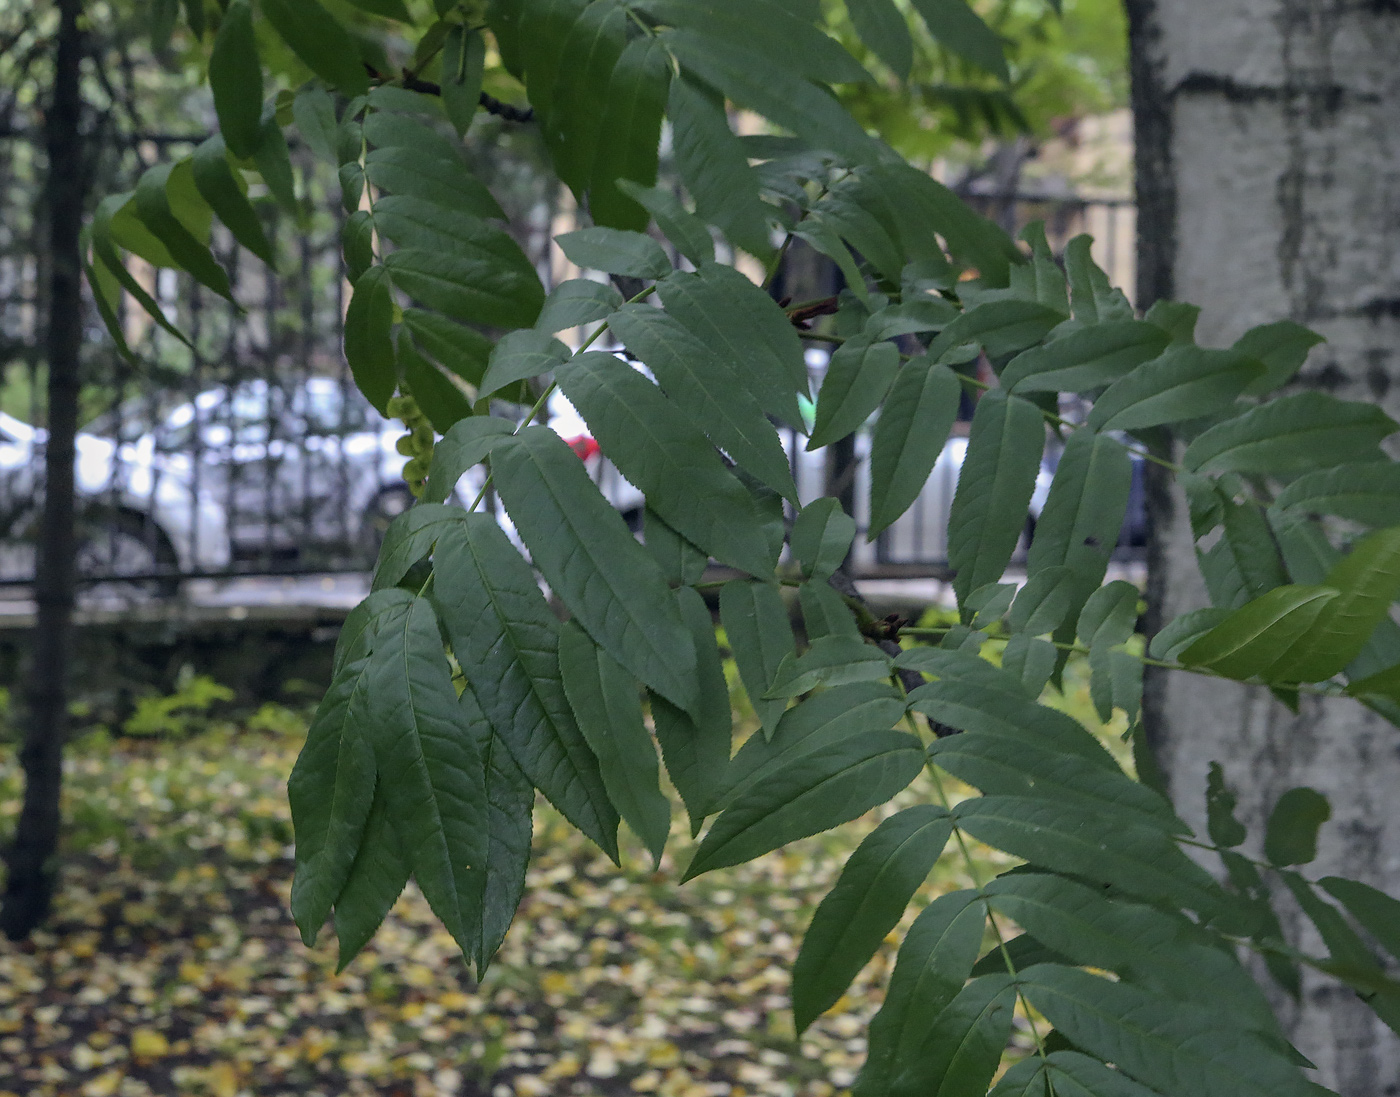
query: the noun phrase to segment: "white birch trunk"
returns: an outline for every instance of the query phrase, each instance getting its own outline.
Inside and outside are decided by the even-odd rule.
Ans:
[[[1126,0],[1132,24],[1140,215],[1139,304],[1166,296],[1204,306],[1197,335],[1203,345],[1226,345],[1255,324],[1288,317],[1315,328],[1329,340],[1314,351],[1298,380],[1345,397],[1375,400],[1400,419],[1400,4],[1393,0]],[[1178,674],[1148,681],[1148,732],[1183,817],[1203,833],[1205,776],[1211,759],[1222,762],[1256,846],[1272,803],[1289,787],[1308,784],[1327,795],[1334,809],[1309,876],[1340,873],[1400,895],[1400,731],[1350,701],[1306,706],[1297,718],[1263,692]],[[1280,1012],[1297,1046],[1318,1065],[1317,1080],[1348,1097],[1400,1095],[1400,1042],[1348,991],[1321,977],[1305,975],[1301,1002],[1280,995]],[[1159,622],[1208,602],[1196,567],[1184,499],[1159,488],[1151,503],[1157,535],[1150,564],[1152,614]],[[1285,927],[1294,942],[1324,955],[1317,937],[1294,917]]]

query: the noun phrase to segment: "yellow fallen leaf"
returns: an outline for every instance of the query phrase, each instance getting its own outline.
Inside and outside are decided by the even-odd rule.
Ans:
[[[210,1067],[206,1076],[206,1081],[214,1097],[236,1097],[238,1090],[238,1075],[236,1070],[229,1062],[219,1062]]]
[[[83,1097],[112,1097],[116,1092],[123,1078],[122,1072],[117,1070],[111,1070],[86,1083],[82,1090]]]
[[[135,1030],[132,1034],[130,1043],[133,1056],[138,1059],[154,1059],[162,1057],[170,1051],[170,1044],[164,1035],[157,1031],[150,1029],[140,1028]]]

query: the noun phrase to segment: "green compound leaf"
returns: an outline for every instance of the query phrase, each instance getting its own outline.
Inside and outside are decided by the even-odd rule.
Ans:
[[[943,46],[1003,81],[1010,79],[1001,39],[981,18],[965,0],[913,0],[914,5],[923,19],[931,35]]]
[[[886,398],[874,429],[871,452],[871,520],[867,536],[869,540],[898,519],[915,501],[927,482],[957,416],[961,386],[952,370],[923,356],[903,364]]]
[[[254,36],[252,9],[249,0],[231,0],[224,11],[210,56],[208,77],[221,133],[230,150],[241,159],[252,159],[262,139],[263,71]]]
[[[1249,384],[1264,372],[1259,361],[1229,350],[1201,348],[1191,344],[1175,344],[1157,358],[1143,364],[1113,384],[1097,399],[1087,421],[1092,430],[1135,430],[1192,419],[1217,412],[1223,406],[1228,406]]]
[[[1391,956],[1400,959],[1400,901],[1366,884],[1333,876],[1324,878],[1319,882],[1325,890],[1340,902],[1346,909],[1376,940]]]
[[[969,441],[949,517],[949,562],[955,572],[953,586],[960,600],[978,588],[1001,579],[1025,523],[1044,445],[1044,428],[1040,410],[1030,402],[994,389],[979,401],[971,427]]]
[[[725,775],[723,794],[716,801],[718,806],[727,806],[788,768],[799,759],[820,752],[863,732],[890,730],[903,717],[904,707],[895,690],[888,683],[865,682],[833,687],[813,695],[784,713],[771,737],[751,736],[736,754]]]
[[[492,453],[493,476],[502,499],[538,569],[594,640],[638,679],[682,709],[693,712],[697,699],[695,647],[658,566],[631,534],[620,515],[604,499],[571,448],[548,427],[529,427],[500,444]]]
[[[550,373],[569,358],[570,352],[567,346],[541,329],[520,329],[503,335],[490,355],[488,367],[480,382],[479,389],[482,395],[488,395],[520,381]]]
[[[868,1057],[853,1088],[853,1097],[882,1097],[904,1065],[911,1062],[943,1009],[960,993],[976,962],[985,928],[985,913],[972,890],[959,890],[939,896],[916,918],[899,948],[894,969],[881,1009],[870,1023]]]
[[[671,59],[656,40],[646,35],[629,41],[611,74],[601,119],[589,191],[589,211],[595,223],[620,229],[645,230],[648,218],[646,210],[620,185],[625,182],[649,187],[656,182],[661,131],[672,75]]]
[[[1336,589],[1323,585],[1288,585],[1278,587],[1243,605],[1180,652],[1178,658],[1185,666],[1206,666],[1220,674],[1233,678],[1268,677],[1281,662],[1281,657],[1301,642],[1305,643],[1328,605],[1341,595]]]
[[[692,838],[698,833],[706,816],[715,810],[717,798],[723,787],[733,738],[733,725],[728,690],[717,644],[713,619],[699,592],[686,586],[674,592],[681,613],[696,645],[700,690],[699,711],[694,718],[655,694],[651,698],[651,713],[668,775],[685,804],[691,823]]]
[[[170,190],[178,185],[180,165],[158,164],[143,173],[135,191],[135,210],[145,228],[164,246],[172,262],[164,265],[181,267],[209,289],[232,302],[232,296],[227,275],[205,243],[191,229],[192,219],[178,216],[186,210],[175,208]],[[200,235],[207,239],[207,218],[209,213],[207,205],[202,212],[204,221]]]
[[[1112,384],[1135,368],[1165,352],[1169,342],[1169,336],[1155,325],[1133,320],[1097,324],[1075,331],[1021,353],[1006,366],[1001,378],[1002,386],[1013,392],[1084,392]]]
[[[706,225],[700,218],[686,210],[676,194],[662,187],[644,187],[628,179],[619,179],[617,185],[620,190],[644,208],[656,222],[657,226],[678,251],[698,267],[714,260],[714,242]]]
[[[928,354],[934,358],[965,344],[974,343],[982,346],[990,357],[995,359],[1024,350],[1039,343],[1067,317],[1062,312],[1039,303],[1017,299],[989,301],[968,310],[947,326],[930,345]]]
[[[553,334],[566,329],[605,319],[624,304],[620,292],[610,283],[598,282],[582,278],[565,280],[555,286],[547,298],[535,325],[538,331]]]
[[[1331,807],[1326,797],[1311,788],[1300,787],[1287,790],[1277,801],[1268,821],[1264,843],[1265,855],[1271,863],[1277,866],[1309,864],[1317,856],[1317,836],[1321,827],[1331,816]]]
[[[818,637],[799,658],[787,657],[778,668],[775,678],[766,695],[769,699],[790,697],[810,691],[820,685],[833,686],[859,681],[877,680],[889,676],[891,663],[890,657],[878,647],[868,643],[858,634],[846,633]]]
[[[387,807],[416,880],[432,908],[468,957],[478,949],[471,930],[479,918],[481,877],[467,870],[485,861],[487,844],[484,769],[474,741],[461,732],[456,692],[433,609],[426,599],[416,598],[400,622],[381,630],[381,640],[370,656],[365,692],[368,730]]]
[[[856,522],[842,510],[840,501],[827,497],[813,501],[801,510],[794,523],[790,537],[792,551],[802,565],[804,575],[811,580],[824,580],[830,577],[845,559],[856,532]]]
[[[375,265],[365,271],[355,283],[344,324],[344,351],[357,387],[381,414],[387,414],[387,406],[398,385],[397,362],[392,334],[395,305],[392,292],[392,282],[386,267]]]
[[[953,829],[947,810],[935,805],[918,805],[889,818],[873,831],[849,858],[834,888],[823,898],[806,933],[793,970],[793,1006],[798,1034],[841,997],[902,915],[910,899],[935,865]]]
[[[832,356],[818,396],[815,425],[807,449],[811,451],[830,444],[858,430],[881,403],[893,383],[899,368],[899,350],[891,341],[874,342],[867,336],[858,336],[841,345]]]
[[[1287,485],[1276,498],[1272,510],[1332,515],[1374,527],[1400,525],[1400,465],[1380,460],[1356,464],[1346,464],[1305,474]]]
[[[807,371],[800,339],[785,313],[769,295],[734,268],[714,263],[703,263],[695,273],[675,272],[658,284],[657,291],[667,312],[699,339],[723,355],[736,368],[765,411],[797,428],[803,424],[796,394],[807,395]]]
[[[685,881],[709,870],[743,863],[793,841],[839,826],[892,797],[916,778],[923,767],[923,753],[917,738],[906,733],[884,731],[859,734],[820,754],[803,758],[784,772],[746,794],[721,813],[710,828],[684,875]]]
[[[605,788],[623,819],[644,842],[652,856],[654,864],[659,865],[670,827],[670,805],[660,788],[656,748],[645,725],[637,684],[616,661],[599,649],[581,628],[571,621],[563,626],[559,636],[559,662],[564,689],[583,735],[597,757]]]
[[[386,531],[381,547],[372,582],[372,590],[377,591],[394,587],[401,581],[413,566],[429,554],[439,537],[448,529],[466,520],[466,513],[462,508],[440,504],[420,504],[412,507],[393,520]]]
[[[1017,988],[1011,977],[1002,973],[977,977],[967,984],[935,1018],[931,1029],[897,1076],[890,1092],[893,1097],[916,1097],[921,1094],[956,1095],[985,1092],[999,1064],[1012,1028]]]
[[[261,0],[261,12],[287,45],[308,68],[348,97],[363,95],[368,91],[368,78],[357,44],[346,29],[316,0]]]
[[[1246,388],[1245,395],[1260,395],[1269,392],[1290,380],[1304,362],[1312,347],[1325,341],[1322,336],[1292,321],[1284,320],[1253,328],[1238,339],[1232,349],[1265,364],[1265,373]]]
[[[646,494],[648,506],[681,536],[719,560],[759,577],[773,574],[777,561],[770,549],[753,496],[725,466],[714,447],[686,413],[640,373],[611,354],[589,352],[573,358],[557,372],[561,388],[586,421],[603,450],[626,478]]]
[[[256,212],[247,198],[229,162],[223,136],[215,135],[200,144],[192,154],[191,161],[194,182],[201,196],[241,245],[269,264],[275,263],[275,257]]]
[[[337,971],[343,970],[373,936],[404,889],[412,873],[412,867],[392,820],[388,795],[381,784],[376,785],[361,844],[344,886],[336,900],[334,915],[334,927],[338,941]]]
[[[762,582],[732,581],[725,584],[720,590],[720,607],[721,621],[734,656],[744,689],[766,735],[771,736],[786,707],[785,699],[766,699],[765,695],[775,680],[779,667],[787,657],[795,657],[796,647],[786,607],[777,585]]]
[[[455,423],[434,447],[424,499],[425,503],[443,503],[451,496],[460,477],[470,468],[483,461],[498,442],[513,432],[514,424],[507,420],[488,416],[471,416]]]
[[[847,9],[857,33],[861,38],[893,71],[900,80],[907,80],[912,66],[913,56],[912,39],[902,13],[892,0],[847,0]]]
[[[556,242],[571,262],[582,268],[652,280],[663,279],[672,272],[671,262],[661,245],[643,233],[598,226],[558,235]]]
[[[1113,1063],[1128,1076],[1149,1084],[1167,1077],[1175,1080],[1179,1091],[1198,1097],[1303,1097],[1316,1091],[1293,1064],[1256,1034],[1220,1027],[1216,1015],[1199,1011],[1189,1004],[1171,1000],[1123,983],[1113,983],[1083,971],[1050,965],[1038,965],[1020,974],[1020,985],[1026,998],[1077,1046]]]
[[[1187,447],[1181,463],[1193,472],[1261,474],[1279,476],[1333,466],[1349,461],[1380,460],[1379,442],[1400,427],[1375,405],[1340,400],[1324,392],[1301,392],[1278,398],[1206,430]]]
[[[610,318],[610,328],[627,347],[648,366],[667,395],[686,410],[700,428],[741,467],[794,504],[798,498],[786,451],[740,369],[740,364],[728,360],[665,311],[638,304],[627,305]]]
[[[562,685],[558,653],[558,624],[527,565],[491,517],[473,513],[443,536],[434,555],[434,597],[466,683],[495,732],[525,775],[569,820],[616,861],[617,816],[600,775],[598,761],[577,726]]]
[[[1116,321],[1133,319],[1134,311],[1122,291],[1113,287],[1104,271],[1092,259],[1092,238],[1084,233],[1070,240],[1065,249],[1065,266],[1070,285],[1073,310],[1075,318],[1087,324],[1108,324]]]

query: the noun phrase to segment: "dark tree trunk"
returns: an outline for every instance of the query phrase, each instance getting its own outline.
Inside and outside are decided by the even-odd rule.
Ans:
[[[72,644],[72,617],[75,584],[74,455],[79,386],[79,362],[82,333],[80,233],[87,190],[87,171],[80,127],[83,36],[79,23],[81,0],[58,0],[60,23],[55,46],[53,89],[44,122],[47,168],[44,209],[48,220],[50,264],[45,344],[48,371],[44,501],[39,538],[35,591],[37,614],[28,680],[28,721],[20,757],[25,776],[25,795],[8,864],[0,927],[12,940],[25,937],[47,916],[53,896],[59,831],[63,744],[67,731],[68,674]]]

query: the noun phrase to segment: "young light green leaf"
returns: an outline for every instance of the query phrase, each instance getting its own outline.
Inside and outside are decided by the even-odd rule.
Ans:
[[[772,574],[777,562],[770,550],[753,496],[724,465],[714,448],[685,412],[640,373],[610,353],[588,352],[571,360],[558,371],[561,388],[587,422],[596,439],[624,476],[646,494],[649,506],[683,537],[723,562],[760,577]]]
[[[1400,465],[1385,461],[1371,461],[1358,464],[1345,464],[1305,474],[1288,484],[1278,495],[1272,510],[1333,515],[1375,527],[1400,525]]]
[[[912,40],[903,15],[893,0],[847,0],[847,10],[858,35],[893,71],[900,80],[907,80],[912,66],[913,55]]]
[[[1341,593],[1323,607],[1314,628],[1302,634],[1292,645],[1284,648],[1269,673],[1287,681],[1320,681],[1340,672],[1359,655],[1376,628],[1388,619],[1391,605],[1400,594],[1400,526],[1372,532],[1355,545],[1351,551],[1331,568],[1324,580],[1327,587]]]
[[[387,405],[398,384],[395,349],[391,334],[394,314],[393,285],[386,267],[375,265],[365,272],[356,283],[347,309],[344,327],[344,351],[357,387],[381,414],[387,414]]]
[[[623,301],[620,292],[610,283],[598,282],[582,278],[565,280],[555,286],[547,298],[535,325],[538,331],[551,334],[570,328],[602,320],[621,307]]]
[[[985,1093],[999,1064],[1012,1028],[1017,987],[1008,974],[978,976],[960,991],[933,1021],[931,1029],[897,1076],[890,1091],[892,1097],[914,1097],[924,1094],[952,1097],[964,1094]]]
[[[571,262],[582,268],[652,280],[662,279],[672,272],[671,263],[664,250],[654,239],[641,233],[598,226],[556,236],[556,242]]]
[[[577,827],[616,861],[617,814],[608,796],[596,758],[577,727],[562,685],[557,651],[559,625],[522,558],[490,516],[472,513],[442,535],[434,554],[435,578],[433,595],[458,662],[482,710],[524,774]]]
[[[665,310],[699,339],[727,358],[766,412],[798,428],[803,423],[795,394],[808,394],[807,372],[801,341],[785,313],[764,290],[732,267],[706,262],[694,273],[676,272],[656,285]]]
[[[1134,320],[1122,320],[1085,327],[1023,352],[1009,362],[1001,376],[1002,386],[1013,392],[1083,392],[1109,385],[1166,350],[1170,338],[1157,326]]]
[[[615,660],[599,649],[577,624],[568,621],[559,634],[559,664],[565,693],[586,741],[596,755],[607,794],[623,818],[647,847],[658,866],[670,828],[670,805],[660,788],[656,748],[645,725],[637,685]]]
[[[965,0],[913,0],[931,35],[943,46],[1005,82],[1010,79],[1001,39],[981,18]]]
[[[840,502],[833,498],[821,498],[810,503],[799,512],[789,539],[794,554],[803,566],[803,574],[813,580],[825,580],[841,565],[850,549],[856,530],[855,521],[842,510]]]
[[[493,475],[502,499],[538,569],[594,640],[637,678],[687,712],[697,704],[694,645],[659,568],[628,530],[620,515],[603,498],[571,448],[548,427],[529,427],[501,443],[492,454]]]
[[[947,810],[935,805],[917,805],[888,818],[867,837],[849,858],[835,886],[822,900],[803,939],[793,970],[793,1007],[798,1034],[839,999],[900,918],[913,895],[932,870],[953,830]]]
[[[743,686],[766,735],[771,736],[786,707],[786,700],[766,700],[765,696],[784,660],[795,655],[796,648],[787,610],[778,587],[768,583],[745,581],[730,581],[720,590],[720,607],[721,621],[734,656]]]
[[[798,759],[828,750],[834,745],[864,732],[889,730],[903,717],[904,707],[896,692],[888,683],[863,682],[839,686],[814,694],[784,713],[771,737],[751,736],[735,756],[726,776],[723,794],[716,802],[717,806],[727,806],[787,769]]]
[[[758,177],[748,161],[738,138],[730,130],[722,99],[717,101],[713,93],[696,85],[682,74],[671,82],[667,113],[673,128],[673,146],[678,172],[694,200],[698,213],[721,229],[734,243],[754,255],[766,255],[772,250],[767,223],[772,209],[760,199]]]
[[[514,425],[507,420],[483,415],[464,418],[452,426],[434,447],[424,499],[426,503],[443,503],[449,498],[463,473],[486,458],[497,443],[513,432]]]
[[[222,16],[210,56],[208,77],[221,133],[230,150],[241,159],[251,159],[255,153],[262,137],[263,71],[253,31],[252,10],[249,0],[230,0]]]
[[[550,373],[569,358],[569,348],[546,332],[538,329],[521,329],[504,334],[490,355],[488,367],[479,387],[482,394],[494,393],[516,382]]]
[[[1177,1079],[1180,1091],[1198,1097],[1304,1097],[1315,1092],[1294,1065],[1254,1033],[1220,1027],[1215,1015],[1123,983],[1115,983],[1079,970],[1049,965],[1038,965],[1020,974],[1023,995],[1076,1045],[1112,1063],[1129,1076],[1149,1084],[1163,1078]]]
[[[380,641],[370,655],[365,690],[367,716],[366,733],[373,747],[381,789],[415,878],[432,908],[468,957],[477,949],[471,929],[479,918],[481,877],[467,870],[485,862],[487,843],[484,771],[474,740],[460,733],[456,696],[436,617],[428,600],[417,598],[394,627],[381,629]]]
[[[1026,520],[1044,445],[1044,427],[1039,408],[1025,400],[994,389],[979,400],[971,427],[968,445],[949,517],[948,557],[955,574],[953,585],[960,599],[979,587],[1001,579]]]
[[[1265,855],[1276,867],[1310,863],[1317,856],[1317,836],[1321,827],[1331,816],[1330,804],[1324,795],[1308,787],[1297,787],[1287,791],[1280,796],[1271,813],[1267,825],[1264,845]]]
[[[685,586],[674,592],[681,614],[690,630],[696,648],[700,693],[699,712],[694,718],[655,694],[651,698],[651,713],[666,769],[690,816],[692,838],[698,833],[706,816],[715,810],[717,798],[723,786],[732,743],[733,727],[727,686],[716,640],[713,618],[698,591]]]
[[[1092,430],[1137,430],[1213,414],[1239,396],[1246,386],[1263,372],[1263,366],[1256,360],[1230,350],[1201,348],[1184,342],[1170,347],[1162,355],[1141,365],[1109,387],[1096,402],[1087,421]]]
[[[916,918],[900,946],[884,1002],[869,1026],[869,1052],[852,1091],[854,1097],[884,1097],[903,1065],[911,1062],[942,1010],[958,995],[972,970],[985,928],[985,913],[972,890],[960,890],[940,895]]]
[[[221,296],[232,300],[230,284],[226,273],[203,242],[197,238],[175,213],[167,189],[167,182],[173,182],[177,165],[162,163],[143,172],[135,192],[135,210],[146,229],[163,244],[174,264],[187,271],[201,283]]]
[[[1183,466],[1196,472],[1259,474],[1279,476],[1337,465],[1349,461],[1379,460],[1379,443],[1400,426],[1374,405],[1342,400],[1322,392],[1300,392],[1277,398],[1208,429],[1193,440],[1182,458]]]
[[[881,403],[893,383],[899,368],[899,349],[891,342],[874,342],[862,336],[847,341],[832,355],[818,396],[815,426],[807,446],[809,451],[828,445],[858,430]]]
[[[1206,666],[1220,674],[1233,678],[1268,677],[1280,668],[1280,659],[1301,641],[1305,641],[1318,622],[1329,603],[1339,597],[1339,591],[1324,585],[1290,585],[1272,590],[1236,609],[1225,619],[1180,651],[1178,658],[1185,666]]]
[[[255,209],[247,199],[228,161],[224,138],[215,134],[197,147],[191,158],[193,177],[200,194],[240,244],[270,264],[276,261]]]
[[[1255,396],[1267,393],[1289,381],[1305,361],[1312,347],[1325,341],[1323,337],[1293,321],[1284,320],[1253,328],[1238,339],[1232,349],[1265,364],[1265,372],[1245,389],[1244,394]]]
[[[867,535],[870,540],[901,516],[924,489],[957,415],[961,386],[952,370],[923,356],[903,364],[884,402],[874,429],[871,450],[871,520]]]
[[[887,800],[907,786],[923,768],[923,753],[917,738],[906,733],[883,731],[856,735],[820,754],[808,756],[742,797],[720,814],[703,840],[683,878],[687,880],[712,869],[743,863],[788,843],[839,826]]]
[[[316,74],[348,97],[365,94],[368,89],[368,77],[355,41],[343,25],[330,14],[317,0],[261,0],[261,12],[294,54]]]
[[[619,179],[616,185],[622,192],[642,206],[655,219],[657,226],[678,251],[698,267],[714,260],[713,240],[704,222],[686,209],[675,193],[662,187],[644,187],[628,179]]]
[[[840,634],[816,638],[807,651],[799,657],[786,656],[778,667],[773,683],[764,695],[767,700],[786,698],[810,691],[820,685],[833,686],[862,681],[876,680],[889,676],[891,665],[890,657],[879,648],[867,643],[859,635]]]
[[[741,467],[794,504],[798,498],[787,455],[775,430],[737,367],[664,311],[637,304],[625,306],[611,317],[610,326],[620,340],[650,368],[663,390],[692,416],[696,424]]]

